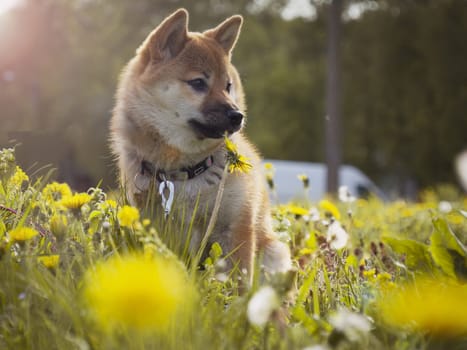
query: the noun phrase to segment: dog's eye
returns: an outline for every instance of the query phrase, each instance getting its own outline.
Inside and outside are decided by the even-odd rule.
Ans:
[[[198,78],[196,79],[195,79],[187,81],[187,84],[191,86],[195,91],[200,92],[204,92],[208,90],[208,86],[207,82],[204,79]]]
[[[230,82],[228,82],[226,87],[226,91],[229,93],[230,93],[232,85],[232,83]]]

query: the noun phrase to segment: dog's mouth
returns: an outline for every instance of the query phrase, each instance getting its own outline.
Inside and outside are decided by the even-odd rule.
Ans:
[[[237,131],[239,131],[242,125],[234,125],[236,126],[228,125],[229,126],[221,125],[211,125],[202,123],[194,119],[189,120],[189,124],[195,132],[200,138],[205,138],[218,139],[223,138],[226,133],[230,135]]]

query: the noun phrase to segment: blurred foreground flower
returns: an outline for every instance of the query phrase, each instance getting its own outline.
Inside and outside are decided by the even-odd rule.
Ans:
[[[289,204],[287,207],[287,209],[289,212],[297,217],[300,217],[305,216],[309,214],[309,212],[308,210],[304,208],[293,204]]]
[[[326,199],[324,199],[319,202],[319,208],[323,210],[325,212],[333,216],[335,219],[340,220],[341,215],[337,207],[330,201]]]
[[[149,257],[142,255],[131,255],[124,257],[115,257],[99,264],[85,275],[83,296],[91,314],[103,329],[108,331],[118,327],[141,331],[165,330],[175,320],[186,320],[192,305],[194,295],[194,291],[181,267],[174,262],[160,257]],[[182,326],[178,322],[176,326]]]
[[[61,237],[65,236],[68,226],[68,221],[66,216],[64,215],[58,214],[54,214],[50,219],[49,223],[51,232],[57,237]]]
[[[347,244],[349,236],[348,234],[341,225],[338,221],[333,221],[329,226],[327,232],[327,240],[332,248],[337,250],[340,249],[344,248]]]
[[[54,268],[58,266],[60,256],[58,255],[50,255],[48,256],[41,256],[37,258],[38,262],[42,264],[44,266],[50,269]]]
[[[24,182],[28,182],[29,180],[29,178],[25,172],[18,166],[16,166],[15,172],[9,181],[13,186],[20,187],[23,183]]]
[[[91,200],[91,196],[89,194],[85,193],[76,193],[76,194],[69,196],[64,197],[60,202],[63,206],[69,209],[80,209],[83,205],[87,203]]]
[[[42,189],[42,194],[48,202],[53,202],[61,200],[63,198],[68,197],[72,195],[72,192],[69,186],[65,183],[64,183],[53,182],[44,187],[43,191]]]
[[[269,286],[265,286],[260,289],[253,295],[248,304],[247,311],[247,316],[250,323],[257,326],[262,327],[267,323],[271,316],[274,311],[278,309],[280,305],[280,301],[278,296],[276,292],[273,288]]]
[[[275,171],[273,166],[272,163],[265,163],[264,166],[267,183],[270,190],[274,190],[275,186],[274,179],[274,171]]]
[[[140,216],[138,209],[134,207],[126,205],[123,206],[123,207],[118,210],[117,216],[121,226],[124,227],[132,227],[135,222],[139,220]]]
[[[441,338],[449,338],[463,336],[467,335],[467,285],[456,282],[452,280],[429,278],[419,278],[414,283],[394,289],[389,293],[383,293],[377,304],[383,318],[388,324],[401,328],[406,328],[426,332]]]
[[[331,316],[329,322],[333,325],[335,329],[345,334],[348,339],[352,341],[356,341],[371,330],[371,324],[369,319],[365,316],[361,314],[350,311],[346,309],[340,309],[337,313]]]
[[[305,174],[299,174],[297,177],[302,183],[305,189],[307,189],[309,188],[310,180],[309,182],[309,177]]]
[[[355,201],[356,199],[350,192],[347,186],[340,186],[338,190],[338,194],[339,200],[345,203],[351,203]]]
[[[237,146],[227,137],[224,138],[225,143],[225,147],[227,152],[227,160],[229,168],[229,172],[237,171],[242,173],[246,173],[250,171],[252,167],[251,163],[250,163],[248,158],[238,153]]]
[[[38,231],[32,228],[26,227],[20,227],[13,229],[9,232],[9,236],[12,241],[19,242],[23,242],[28,240],[38,235]]]

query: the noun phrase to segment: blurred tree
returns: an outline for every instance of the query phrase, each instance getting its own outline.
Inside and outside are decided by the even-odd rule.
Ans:
[[[182,6],[190,10],[190,29],[203,31],[236,12],[245,15],[245,25],[233,58],[243,78],[249,107],[247,133],[267,157],[324,162],[325,71],[326,26],[325,9],[327,1],[315,0],[316,16],[311,19],[298,18],[286,22],[280,17],[287,0],[254,1],[188,0],[105,0],[95,1],[73,0],[25,0],[25,5],[0,18],[0,143],[4,146],[9,138],[27,134],[18,131],[40,132],[35,152],[32,157],[40,161],[40,154],[56,148],[72,163],[67,169],[81,169],[95,185],[102,177],[108,185],[113,184],[114,166],[107,147],[107,132],[119,72],[148,33],[170,12]],[[403,189],[414,180],[420,186],[455,180],[451,163],[454,155],[466,146],[467,74],[467,5],[467,0],[383,0],[349,1],[345,3],[344,14],[350,5],[363,9],[354,17],[344,16],[342,35],[343,125],[342,129],[343,161],[357,165],[374,178]],[[65,152],[64,142],[69,142],[70,150]],[[46,140],[47,147],[40,148],[41,140]]]
[[[328,5],[327,28],[327,69],[326,92],[326,110],[325,135],[327,175],[327,192],[336,195],[339,185],[339,169],[341,161],[341,144],[340,140],[341,120],[341,85],[340,72],[341,68],[340,59],[341,34],[342,18],[342,0],[334,0]]]
[[[439,182],[454,182],[453,156],[467,146],[466,134],[467,86],[467,49],[464,38],[467,33],[467,2],[463,0],[419,1],[408,1],[390,0],[376,10],[366,12],[357,20],[347,22],[345,34],[343,80],[346,87],[344,106],[345,120],[344,150],[345,160],[353,162],[366,170],[373,176],[387,182],[390,186],[397,185],[401,193],[409,191],[415,181],[418,186],[423,187]]]

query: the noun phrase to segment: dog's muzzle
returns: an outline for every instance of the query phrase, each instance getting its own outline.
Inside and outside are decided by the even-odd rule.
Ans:
[[[230,125],[231,124],[233,128],[238,128],[236,131],[240,128],[244,117],[243,113],[237,110],[229,110],[227,113],[227,117],[230,121]]]
[[[196,119],[189,120],[189,124],[200,137],[205,138],[222,138],[226,133],[233,134],[241,129],[244,117],[243,113],[235,109],[230,108],[228,109],[213,109],[206,112],[204,120],[202,122]]]

